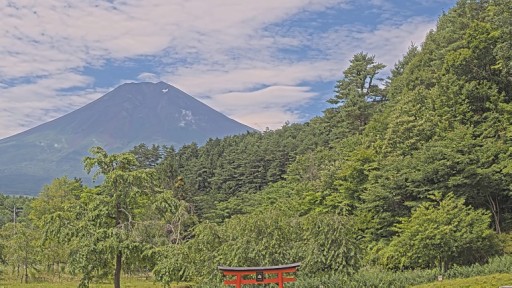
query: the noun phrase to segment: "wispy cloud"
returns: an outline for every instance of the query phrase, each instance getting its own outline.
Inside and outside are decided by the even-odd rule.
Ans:
[[[258,120],[254,111],[250,122],[241,116],[248,113],[238,113],[230,108],[230,103],[242,110],[241,104],[247,103],[246,98],[250,95],[257,95],[261,96],[267,93],[273,97],[280,97],[271,93],[273,87],[280,87],[290,85],[303,89],[307,83],[316,82],[332,82],[342,77],[342,72],[348,65],[352,55],[358,52],[363,51],[376,55],[377,60],[384,63],[390,68],[404,54],[411,43],[420,44],[427,33],[435,24],[434,20],[423,18],[414,18],[399,24],[383,24],[374,29],[369,27],[345,25],[313,36],[306,32],[304,39],[297,39],[298,42],[308,43],[309,48],[313,50],[322,51],[322,55],[313,59],[309,58],[290,61],[285,58],[279,58],[280,54],[272,56],[260,55],[259,58],[264,60],[243,59],[227,61],[220,65],[213,63],[200,63],[187,67],[176,69],[163,76],[164,80],[174,83],[181,89],[189,92],[203,99],[210,105],[221,111],[249,125],[256,123],[262,124],[267,119],[271,119],[265,114]],[[293,115],[293,111],[318,95],[314,93],[308,93],[306,97],[295,90],[288,90],[298,93],[294,96],[302,101],[294,101],[293,94],[288,95],[286,105],[278,106],[274,111],[275,116],[279,110],[283,113],[275,118],[280,120],[269,123],[265,127],[275,128],[279,127],[287,120],[293,122],[300,119],[300,115]],[[260,97],[258,108],[265,106],[268,101],[267,97]],[[225,95],[237,95],[228,101],[224,100]],[[257,111],[269,111],[264,108]]]
[[[29,83],[21,84],[11,87],[5,85],[0,87],[1,102],[0,113],[0,132],[6,136],[14,134],[43,123],[63,115],[98,98],[105,90],[99,90],[84,89],[82,92],[69,94],[65,92],[58,93],[58,91],[78,86],[82,87],[90,83],[93,79],[77,74],[68,73],[61,75],[54,75],[48,78],[41,78]]]
[[[206,1],[194,0],[99,1],[46,0],[42,1],[9,1],[2,4],[0,34],[0,138],[16,133],[59,116],[83,105],[98,97],[119,83],[127,81],[152,81],[163,80],[175,85],[231,117],[251,126],[278,128],[286,121],[303,121],[297,110],[318,95],[310,85],[314,82],[329,82],[339,78],[351,55],[362,50],[375,54],[379,60],[391,66],[397,60],[411,42],[421,42],[425,34],[434,24],[435,17],[416,17],[385,20],[379,24],[369,22],[352,25],[335,21],[349,17],[359,2],[348,0],[293,0],[259,1],[219,0]],[[130,79],[113,79],[108,87],[95,87],[95,76],[86,73],[86,68],[108,69],[108,63],[117,62],[151,63],[151,71],[139,71]],[[367,8],[392,7],[389,1],[375,0]]]
[[[305,104],[312,97],[318,95],[308,87],[290,86],[272,86],[252,92],[232,92],[223,94],[219,94],[204,101],[209,105],[214,108],[225,111],[225,113],[257,129],[264,130],[267,128],[273,128],[282,126],[285,121],[295,122],[301,120],[298,115],[292,109]]]

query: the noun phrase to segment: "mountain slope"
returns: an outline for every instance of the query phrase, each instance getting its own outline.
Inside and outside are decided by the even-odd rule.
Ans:
[[[37,194],[44,183],[49,183],[53,178],[63,176],[88,178],[83,171],[81,160],[91,146],[101,146],[111,153],[128,150],[141,143],[179,146],[193,142],[203,144],[210,138],[219,138],[229,135],[237,134],[255,130],[223,115],[178,89],[163,82],[157,83],[136,83],[124,84],[96,100],[73,112],[13,136],[0,140],[0,192],[11,194]]]

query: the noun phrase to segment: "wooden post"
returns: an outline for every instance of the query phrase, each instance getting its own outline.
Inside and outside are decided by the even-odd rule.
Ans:
[[[243,274],[239,273],[240,274],[236,274],[236,288],[242,288],[242,280]]]

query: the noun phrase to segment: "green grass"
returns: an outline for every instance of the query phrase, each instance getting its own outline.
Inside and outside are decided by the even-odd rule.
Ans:
[[[6,280],[2,279],[0,282],[0,288],[43,288],[72,288],[78,286],[78,280],[67,280],[47,282],[20,283],[20,281],[12,279]],[[121,286],[128,288],[159,288],[164,287],[162,284],[153,282],[152,280],[148,280],[137,278],[123,278],[121,281]],[[103,282],[101,283],[95,283],[90,285],[90,288],[113,288],[113,282]],[[184,283],[177,286],[175,285],[171,287],[177,288],[184,287],[182,288],[188,287]]]
[[[446,280],[415,286],[412,287],[417,288],[433,288],[442,287],[451,288],[449,287],[458,288],[473,288],[480,287],[484,288],[488,287],[497,288],[503,286],[512,285],[512,273],[508,274],[503,273],[501,274],[495,274],[484,276],[480,276],[462,279],[456,279]]]

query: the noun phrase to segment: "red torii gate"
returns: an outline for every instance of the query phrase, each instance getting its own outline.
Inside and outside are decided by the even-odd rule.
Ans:
[[[235,276],[235,279],[224,280],[224,285],[233,285],[237,288],[242,288],[242,285],[247,284],[260,284],[277,283],[279,286],[279,288],[284,288],[284,283],[290,282],[294,282],[297,280],[293,277],[286,277],[282,274],[287,273],[291,273],[295,272],[300,265],[300,263],[292,263],[294,264],[282,265],[278,266],[260,267],[232,267],[218,266],[218,269],[222,271],[224,275],[228,275]],[[277,277],[273,278],[267,278],[266,275],[268,274],[277,274]],[[253,279],[245,279],[244,276],[246,275],[253,275],[256,277]]]

